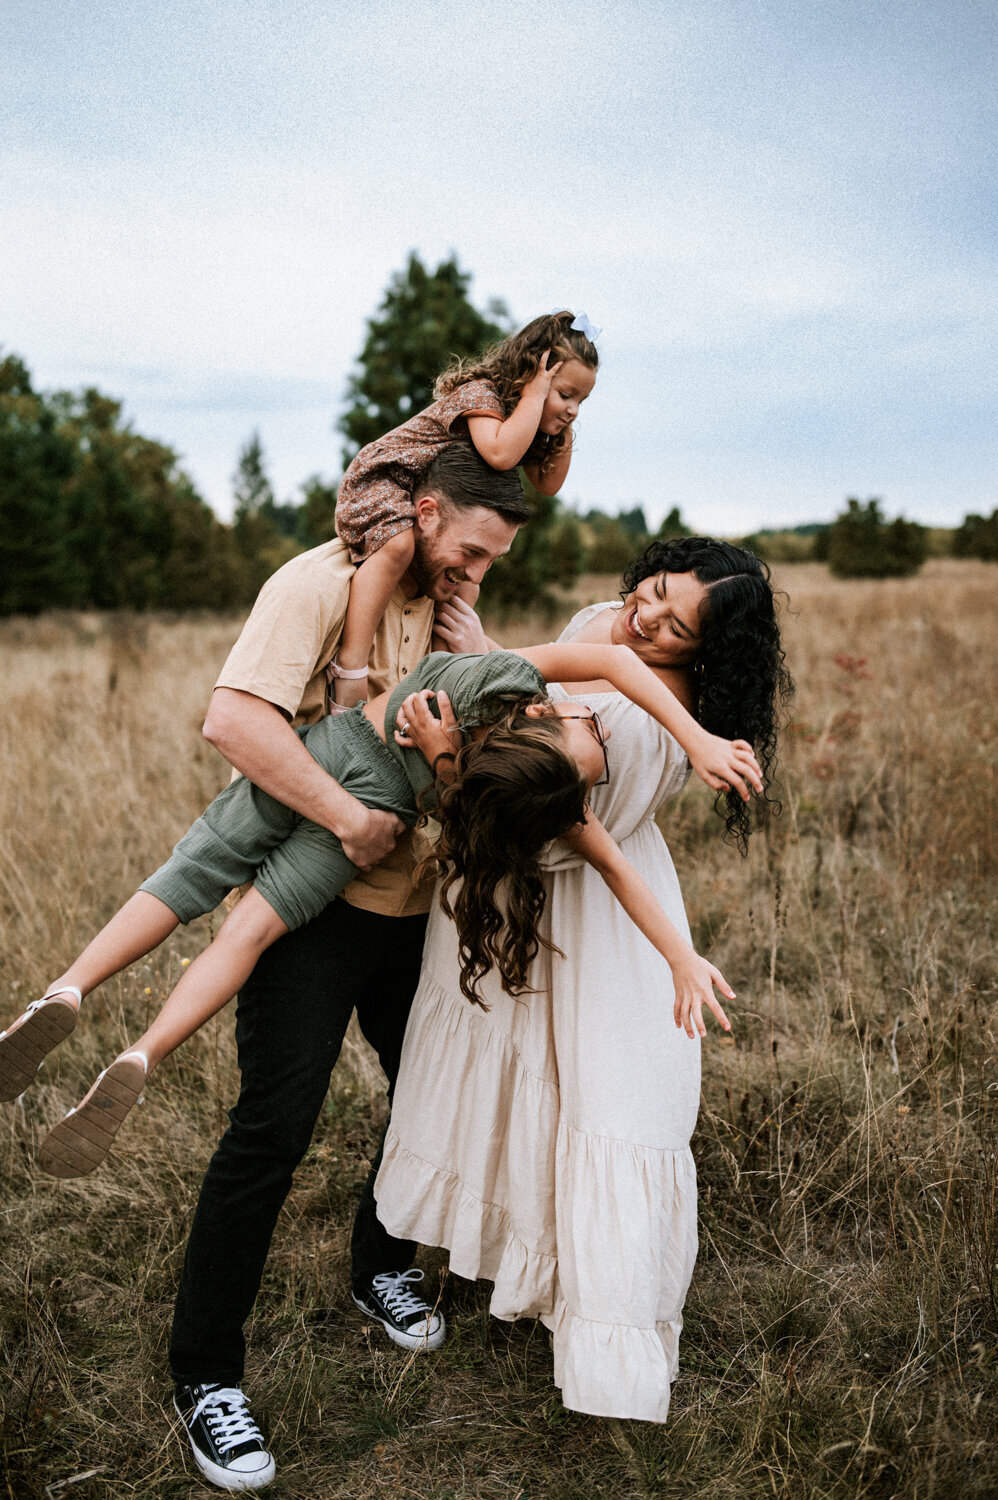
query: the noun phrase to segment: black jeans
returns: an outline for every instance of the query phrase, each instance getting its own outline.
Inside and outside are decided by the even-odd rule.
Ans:
[[[376,1051],[389,1082],[389,1101],[397,1075],[405,1027],[418,979],[426,917],[391,917],[363,911],[337,899],[309,924],[278,941],[260,959],[237,1001],[236,1036],[242,1080],[239,1100],[229,1114],[230,1124],[208,1166],[192,1225],[175,1310],[170,1349],[171,1370],[177,1383],[241,1383],[245,1353],[243,1326],[255,1301],[278,1214],[290,1189],[294,1171],[308,1147],[352,1011],[356,1007],[362,1033]],[[415,1244],[391,1238],[377,1221],[373,1189],[381,1148],[358,1205],[352,1240],[352,1272],[354,1285],[376,1273],[409,1268]]]

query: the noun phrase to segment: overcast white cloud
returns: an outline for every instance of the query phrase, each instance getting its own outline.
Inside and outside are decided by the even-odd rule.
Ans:
[[[314,471],[336,474],[340,442],[332,429],[350,367],[387,280],[413,247],[431,262],[455,250],[474,275],[477,301],[503,296],[519,321],[559,304],[586,308],[604,328],[602,374],[583,418],[567,493],[586,505],[644,504],[653,518],[675,503],[701,527],[732,531],[833,515],[847,494],[882,494],[888,509],[943,523],[996,504],[996,310],[995,74],[998,15],[989,0],[906,4],[761,0],[739,3],[494,5],[315,3],[115,4],[4,7],[0,340],[25,358],[41,386],[95,384],[121,397],[139,429],[176,446],[202,490],[224,515],[238,445],[258,426],[282,495]]]

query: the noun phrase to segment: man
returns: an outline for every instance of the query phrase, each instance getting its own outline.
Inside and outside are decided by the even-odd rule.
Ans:
[[[242,1084],[229,1127],[209,1165],[191,1228],[169,1347],[176,1403],[201,1472],[213,1483],[227,1489],[258,1488],[273,1479],[276,1467],[240,1389],[246,1348],[242,1328],[256,1298],[275,1223],[311,1137],[353,1009],[393,1089],[407,1016],[418,978],[430,889],[413,890],[410,837],[397,815],[364,807],[312,760],[292,726],[320,719],[328,710],[327,666],[337,648],[353,572],[345,545],[337,539],[291,560],[266,583],[216,685],[204,728],[205,737],[244,775],[287,806],[338,834],[349,857],[364,871],[317,919],[270,947],[237,998],[236,1035]],[[430,647],[435,605],[453,603],[461,582],[480,583],[493,560],[506,552],[528,513],[516,473],[493,471],[467,442],[456,442],[442,451],[415,493],[415,555],[378,628],[370,660],[370,694],[375,695],[404,679]],[[414,1244],[391,1239],[377,1221],[373,1192],[377,1160],[363,1191],[352,1237],[353,1299],[405,1348],[436,1348],[444,1339],[444,1321],[412,1290]],[[475,619],[466,605],[454,604],[454,612]]]

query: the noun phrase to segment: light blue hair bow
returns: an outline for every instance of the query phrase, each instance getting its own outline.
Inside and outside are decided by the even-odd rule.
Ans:
[[[595,344],[603,329],[593,325],[585,312],[579,312],[570,325],[571,329],[582,332],[585,338]]]

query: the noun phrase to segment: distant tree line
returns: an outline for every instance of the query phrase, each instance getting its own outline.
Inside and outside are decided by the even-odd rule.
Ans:
[[[266,578],[290,557],[333,536],[337,484],[316,474],[302,483],[297,499],[279,502],[269,481],[260,434],[254,431],[239,454],[233,479],[234,521],[224,524],[201,497],[171,448],[135,432],[119,402],[90,387],[78,392],[39,392],[23,360],[11,352],[0,358],[0,615],[56,608],[233,609],[248,607]],[[453,256],[430,271],[414,253],[403,270],[394,275],[369,326],[347,390],[347,407],[337,424],[345,439],[344,467],[358,449],[430,403],[435,376],[456,356],[473,357],[512,328],[507,307],[496,300],[480,313],[467,297],[470,279]],[[652,538],[690,534],[676,506],[654,530],[640,505],[611,514],[600,509],[578,512],[529,490],[533,518],[486,577],[482,600],[494,610],[509,612],[556,603],[553,587],[569,588],[582,571],[617,574]],[[885,519],[878,500],[851,500],[834,524],[756,533],[742,540],[758,554],[773,561],[817,558],[841,576],[903,576],[919,568],[934,538],[917,523]],[[998,559],[998,510],[988,518],[970,514],[951,537],[954,556]]]
[[[263,568],[269,569],[284,557],[262,556],[232,527],[220,522],[180,467],[174,450],[138,434],[123,418],[121,404],[93,388],[44,394],[35,389],[25,363],[14,354],[0,359],[0,613],[35,612],[50,608],[233,608],[252,600]]]
[[[873,498],[864,503],[849,497],[845,510],[830,524],[815,523],[781,531],[760,531],[743,538],[743,544],[765,559],[775,562],[813,560],[827,563],[834,575],[842,577],[904,577],[914,575],[928,556],[948,556],[993,561],[998,560],[998,509],[989,518],[969,513],[958,529],[929,528],[902,518],[888,519],[883,513],[881,500]]]

